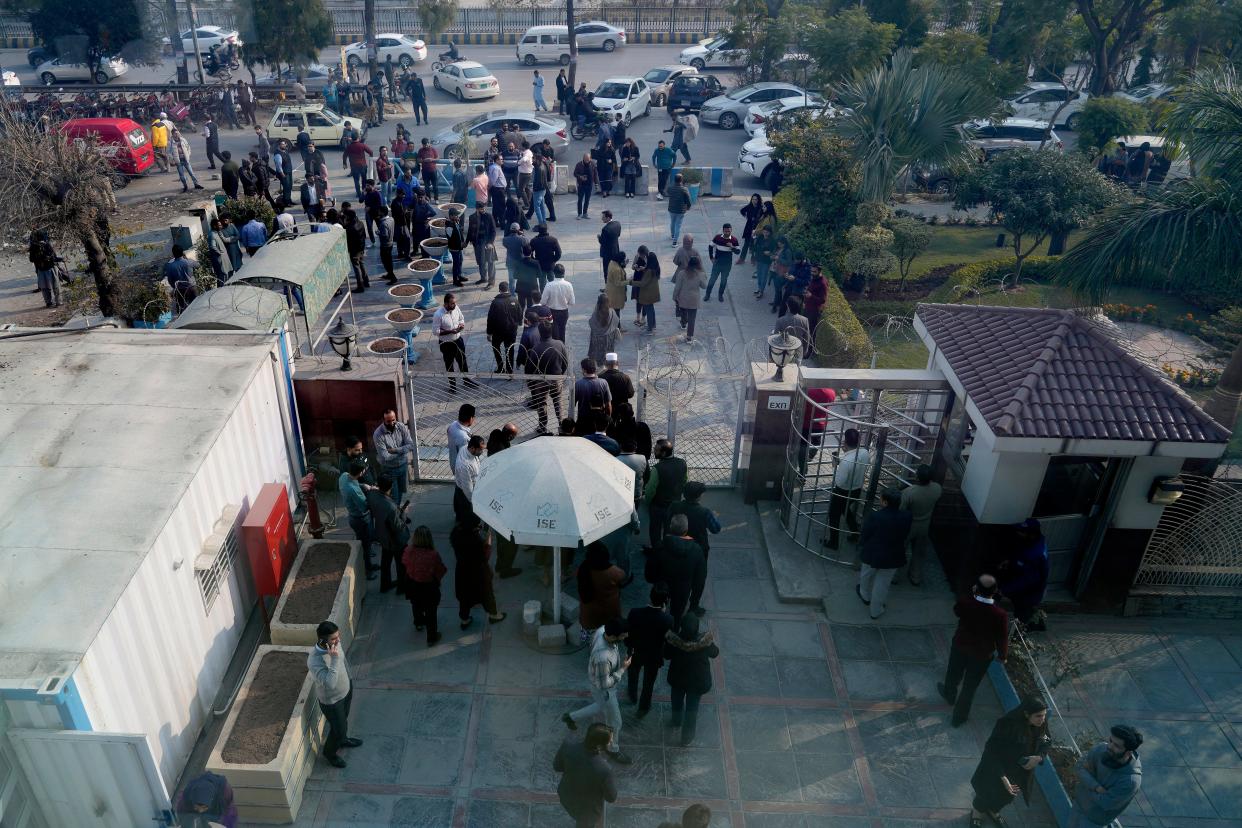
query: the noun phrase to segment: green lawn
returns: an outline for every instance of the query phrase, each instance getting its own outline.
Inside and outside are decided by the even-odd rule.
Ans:
[[[996,236],[1005,230],[999,227],[939,226],[932,227],[933,234],[930,245],[912,264],[909,278],[917,278],[935,268],[952,264],[964,264],[1012,258],[1011,236],[1006,232],[1006,246],[998,249],[995,244]],[[900,279],[900,272],[895,268],[883,277],[889,279]],[[1039,256],[1046,255],[1047,243],[1031,254]]]

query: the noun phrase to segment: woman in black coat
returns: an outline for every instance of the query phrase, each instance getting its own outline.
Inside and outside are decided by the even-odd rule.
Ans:
[[[493,586],[494,574],[489,562],[491,551],[490,546],[480,530],[480,519],[472,514],[463,521],[456,524],[450,534],[450,542],[456,559],[454,578],[455,594],[459,603],[459,615],[462,630],[468,628],[472,621],[471,611],[475,605],[483,605],[491,624],[505,620],[506,614],[498,611]]]
[[[606,198],[610,195],[618,166],[616,152],[612,142],[608,141],[604,146],[595,151],[595,158],[600,192],[602,197]]]
[[[719,656],[719,648],[714,642],[710,631],[699,635],[699,618],[691,612],[683,616],[679,632],[668,631],[665,638],[664,656],[668,663],[667,679],[671,689],[672,727],[681,726],[681,746],[691,745],[695,735],[700,698],[712,689],[710,660]]]
[[[640,151],[632,138],[627,137],[620,150],[620,172],[624,181],[624,194],[627,199],[635,197],[637,179],[642,172]]]
[[[1024,699],[1019,706],[998,719],[985,746],[982,757],[971,779],[975,792],[970,821],[971,828],[981,828],[985,815],[1002,828],[1008,825],[999,812],[1020,793],[1029,806],[1033,770],[1045,760],[1050,742],[1047,724],[1047,705],[1042,698],[1032,696]]]
[[[753,242],[754,233],[758,222],[764,212],[762,197],[757,193],[753,193],[746,206],[740,209],[740,213],[745,219],[745,224],[742,233],[743,244],[738,263],[746,262],[746,256],[750,249]]]

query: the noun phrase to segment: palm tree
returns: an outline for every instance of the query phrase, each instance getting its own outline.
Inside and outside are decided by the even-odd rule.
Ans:
[[[1109,208],[1060,261],[1058,278],[1091,304],[1100,305],[1115,284],[1139,284],[1157,288],[1191,287],[1210,281],[1215,287],[1236,289],[1242,285],[1242,133],[1242,84],[1231,70],[1198,74],[1181,92],[1162,122],[1167,139],[1179,141],[1198,174],[1149,192],[1145,199]],[[1235,426],[1242,392],[1242,342],[1233,351],[1219,382],[1204,410],[1227,429]]]
[[[862,170],[861,198],[865,201],[885,201],[892,195],[898,174],[908,165],[917,162],[944,166],[967,154],[970,131],[967,121],[995,113],[999,102],[994,96],[956,70],[933,62],[915,67],[910,49],[896,51],[888,63],[867,72],[856,72],[852,78],[839,84],[835,92],[841,104],[851,110],[835,119],[835,129],[852,143]]]

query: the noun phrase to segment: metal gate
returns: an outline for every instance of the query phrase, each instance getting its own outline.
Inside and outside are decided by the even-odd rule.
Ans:
[[[147,826],[173,826],[175,821],[170,801],[145,737],[139,734],[121,734],[30,729],[16,729],[8,734],[47,823],[58,826],[97,826],[101,828],[143,828]]]
[[[1213,587],[1242,590],[1242,482],[1181,474],[1186,489],[1176,502],[1166,507],[1148,543],[1135,582],[1135,586]]]

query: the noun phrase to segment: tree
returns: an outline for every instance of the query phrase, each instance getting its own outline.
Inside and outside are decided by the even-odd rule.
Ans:
[[[886,225],[893,235],[892,251],[896,258],[900,276],[899,291],[904,292],[904,285],[909,275],[913,261],[927,249],[932,239],[932,230],[928,225],[910,216],[899,216],[889,219]]]
[[[418,0],[417,6],[418,14],[426,33],[428,41],[432,43],[437,42],[440,36],[455,22],[458,11],[458,0]]]
[[[1201,72],[1184,87],[1165,115],[1165,135],[1181,142],[1189,156],[1196,161],[1197,176],[1168,183],[1135,204],[1109,208],[1058,264],[1059,278],[1093,304],[1102,304],[1113,285],[1124,283],[1174,289],[1203,286],[1206,280],[1226,291],[1242,288],[1242,207],[1242,141],[1242,84],[1232,71]],[[1222,377],[1205,409],[1218,422],[1230,428],[1236,423],[1242,390],[1242,343],[1233,349]]]
[[[974,166],[958,186],[955,202],[956,209],[969,209],[986,202],[1003,227],[1010,232],[1015,259],[1015,284],[1020,279],[1024,260],[1052,234],[1064,234],[1081,227],[1107,207],[1121,200],[1120,190],[1079,157],[1050,150],[1019,149],[1001,154],[988,163]]]
[[[727,32],[732,46],[746,55],[745,74],[748,80],[771,80],[775,67],[785,55],[792,38],[787,19],[781,13],[784,5],[783,0],[732,0],[729,9],[735,24]]]
[[[1200,336],[1214,346],[1213,357],[1220,360],[1228,359],[1233,350],[1242,342],[1242,306],[1232,306],[1223,309],[1203,324],[1200,330]]]
[[[793,247],[838,275],[844,273],[845,232],[855,221],[860,173],[850,145],[833,131],[825,121],[810,119],[805,113],[782,119],[782,128],[771,136],[774,158],[784,166],[783,197],[788,190],[796,194],[797,216],[777,213],[782,222],[781,232],[785,234]]]
[[[979,34],[958,30],[947,30],[942,33],[929,36],[917,52],[916,61],[919,65],[934,63],[954,68],[977,84],[990,90],[993,95],[999,98],[1007,97],[1020,87],[1025,77],[1025,65],[1017,62],[1000,62],[989,56],[987,41]]]
[[[578,48],[576,38],[576,28],[574,0],[565,0],[566,19],[568,34],[568,43],[570,59],[568,70],[568,90],[571,95],[576,88],[576,74],[578,59]]]
[[[995,97],[952,68],[931,64],[914,67],[912,52],[900,49],[887,64],[867,72],[858,72],[837,87],[837,96],[842,106],[851,109],[834,120],[835,129],[851,143],[862,170],[861,198],[868,201],[884,202],[891,196],[898,172],[916,161],[945,167],[967,154],[969,134],[966,122],[993,113],[999,104]]]
[[[856,70],[866,71],[879,65],[890,56],[898,40],[899,32],[892,23],[874,23],[863,8],[852,7],[828,18],[812,9],[801,15],[801,24],[798,30],[801,48],[811,57],[816,69],[814,77],[817,84],[826,87],[848,77]]]
[[[110,317],[116,310],[115,260],[111,246],[110,216],[116,205],[112,189],[113,171],[107,159],[90,141],[71,140],[54,131],[44,134],[6,108],[0,106],[0,133],[5,137],[0,143],[0,200],[6,207],[2,220],[13,235],[25,235],[35,230],[46,230],[54,241],[75,241],[83,247],[87,269],[96,287],[100,312]]]
[[[244,12],[242,16],[250,30],[243,33],[245,44],[244,54],[248,67],[261,62],[278,72],[282,66],[304,67],[317,61],[320,50],[331,43],[333,35],[332,20],[321,0],[239,0]]]
[[[876,202],[865,202],[857,207],[858,223],[846,232],[847,250],[844,263],[847,272],[865,281],[870,297],[875,298],[879,279],[897,265],[897,258],[892,251],[895,238],[893,232],[883,225],[891,213],[884,204]]]
[[[1044,0],[1003,0],[997,20],[991,30],[988,41],[988,52],[995,60],[1017,64],[1024,68],[1029,65],[1041,66],[1050,65],[1060,69],[1066,59],[1073,53],[1070,8],[1067,3],[1051,3]]]
[[[118,0],[114,2],[84,3],[79,0],[8,0],[4,5],[27,16],[36,37],[53,46],[57,54],[66,61],[87,63],[95,74],[104,59],[119,55],[135,65],[149,64],[157,59],[158,49],[153,34],[145,29],[143,16],[136,0]]]
[[[876,22],[893,24],[900,32],[898,46],[904,48],[918,47],[927,35],[930,24],[931,0],[868,0],[865,5],[870,16]]]
[[[1155,18],[1182,4],[1186,0],[1075,0],[1079,15],[1086,28],[1093,72],[1090,83],[1090,92],[1094,95],[1106,95],[1116,91],[1119,71],[1125,60],[1145,35],[1149,26]]]
[[[1117,138],[1144,133],[1148,129],[1149,121],[1148,111],[1140,104],[1122,98],[1106,97],[1089,98],[1079,114],[1077,123],[1078,147],[1086,155],[1090,156],[1104,150],[1110,142]]]

